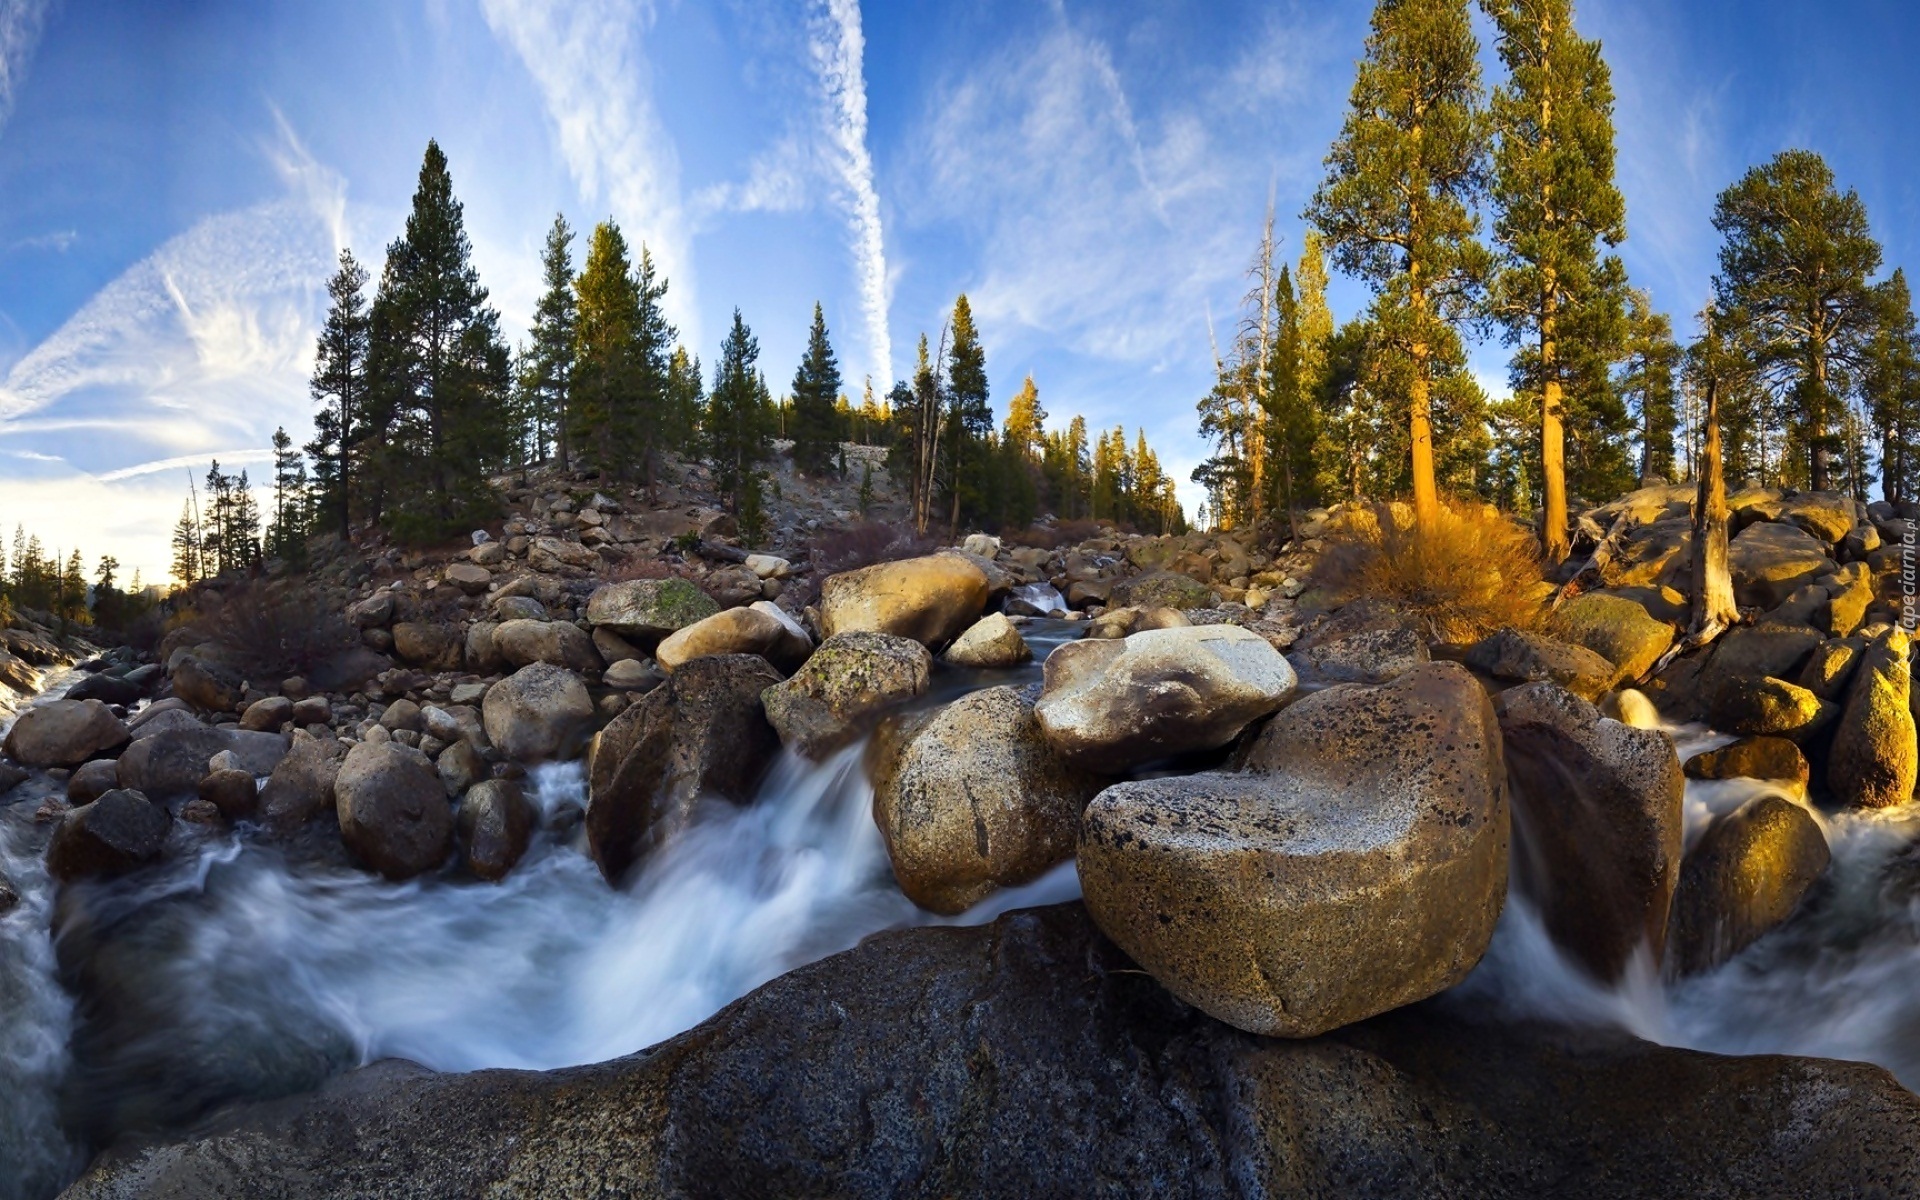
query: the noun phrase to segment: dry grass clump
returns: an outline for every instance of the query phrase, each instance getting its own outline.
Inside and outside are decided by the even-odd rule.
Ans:
[[[187,621],[217,649],[213,657],[237,668],[251,678],[276,679],[295,674],[307,675],[359,642],[356,633],[317,588],[300,584],[275,584],[259,580],[224,590],[217,601],[205,596]]]
[[[867,521],[841,529],[822,532],[808,545],[815,578],[820,578],[881,563],[922,556],[939,548],[939,540],[917,535],[909,525]]]
[[[1542,616],[1539,587],[1543,577],[1539,543],[1531,533],[1486,505],[1447,502],[1432,529],[1417,528],[1408,505],[1381,505],[1354,511],[1326,532],[1325,547],[1311,573],[1310,584],[1341,604],[1365,597],[1394,602],[1423,620],[1432,639],[1453,644],[1474,641],[1504,627],[1526,629],[1538,625]]]

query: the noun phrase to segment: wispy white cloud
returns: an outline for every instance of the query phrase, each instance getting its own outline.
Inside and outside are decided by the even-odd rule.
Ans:
[[[847,218],[867,336],[868,371],[883,387],[892,377],[889,319],[889,280],[880,207],[868,137],[867,92],[864,73],[865,42],[858,0],[826,0],[814,19],[810,43],[811,57],[825,90],[828,109],[827,132]]]
[[[76,230],[66,229],[22,238],[15,241],[10,248],[14,250],[51,250],[57,253],[66,253],[78,240],[79,236]]]
[[[212,451],[152,461],[94,475],[94,479],[101,483],[111,483],[164,472],[207,467],[211,461],[221,461],[223,470],[273,461],[273,451],[256,447]]]
[[[801,211],[809,205],[809,179],[818,170],[810,143],[798,130],[790,129],[765,150],[750,159],[746,179],[738,183],[722,182],[704,188],[694,196],[692,208],[705,218],[720,213],[791,213]]]
[[[25,75],[51,7],[51,0],[0,0],[0,129],[4,127],[12,111],[15,95]]]
[[[681,196],[678,154],[656,111],[651,86],[652,73],[641,40],[656,15],[649,0],[482,0],[482,10],[493,33],[517,54],[535,81],[557,131],[560,150],[577,185],[587,199],[606,203],[631,240],[644,242],[671,283],[665,306],[689,343],[700,342],[687,212]]]

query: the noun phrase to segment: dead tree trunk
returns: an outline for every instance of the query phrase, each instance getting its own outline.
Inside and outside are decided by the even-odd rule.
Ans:
[[[1687,641],[1703,646],[1739,619],[1729,567],[1729,513],[1722,461],[1718,380],[1708,379],[1702,473],[1699,482],[1693,524],[1691,620]]]

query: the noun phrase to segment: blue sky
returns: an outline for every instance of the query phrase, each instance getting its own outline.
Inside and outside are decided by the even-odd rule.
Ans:
[[[670,310],[689,346],[709,362],[734,305],[760,335],[763,367],[777,391],[791,378],[814,300],[823,302],[849,384],[907,372],[919,333],[936,333],[956,293],[968,292],[982,325],[994,398],[1002,403],[1030,371],[1052,416],[1143,428],[1181,479],[1202,456],[1192,410],[1210,375],[1209,322],[1229,327],[1270,197],[1287,254],[1343,110],[1371,6],[1365,3],[815,0],[345,0],[324,4],[0,0],[0,522],[161,575],[189,464],[215,455],[263,473],[264,445],[276,424],[304,439],[311,422],[306,383],[328,268],[342,244],[375,266],[399,228],[427,138],[446,148],[482,274],[511,336],[523,331],[538,288],[538,246],[556,210],[582,229],[611,214],[667,268]],[[1577,15],[1614,67],[1629,273],[1686,327],[1713,270],[1712,197],[1749,166],[1790,145],[1818,149],[1863,196],[1891,263],[1918,266],[1920,101],[1906,73],[1920,53],[1920,10],[1889,0],[1585,0]],[[1495,342],[1474,352],[1484,381],[1503,387],[1505,351]],[[1331,301],[1342,319],[1365,302],[1358,286],[1336,278]]]

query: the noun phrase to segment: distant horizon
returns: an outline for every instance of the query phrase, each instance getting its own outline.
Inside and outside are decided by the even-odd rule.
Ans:
[[[203,475],[210,459],[260,475],[276,424],[304,442],[313,416],[306,383],[333,253],[348,245],[375,273],[401,222],[427,138],[446,147],[481,273],[510,341],[523,336],[538,288],[539,244],[556,210],[582,231],[609,214],[663,264],[683,342],[710,365],[727,315],[738,305],[760,340],[769,385],[786,389],[816,300],[823,302],[851,397],[870,372],[878,391],[910,370],[914,343],[966,291],[980,319],[996,417],[1029,373],[1052,420],[1145,429],[1194,516],[1202,492],[1187,477],[1204,455],[1193,406],[1213,381],[1209,330],[1231,322],[1270,201],[1287,259],[1299,254],[1302,209],[1343,113],[1372,5],[1073,5],[932,6],[914,13],[835,0],[780,7],[617,4],[598,13],[522,0],[441,0],[396,11],[367,3],[271,14],[224,2],[178,12],[135,6],[0,0],[0,527],[22,523],[48,546],[119,558],[123,577],[162,581],[187,469]],[[1749,167],[1790,145],[1817,150],[1863,199],[1890,268],[1916,262],[1915,96],[1882,86],[1920,49],[1920,18],[1895,3],[1745,5],[1593,0],[1577,8],[1582,33],[1599,38],[1614,75],[1620,185],[1627,199],[1626,268],[1686,337],[1714,272],[1713,197]],[[1492,395],[1506,394],[1506,349],[1493,337],[1472,347],[1473,369]],[[1329,300],[1342,321],[1366,303],[1364,287],[1335,275]],[[1488,86],[1500,79],[1486,22],[1477,19]]]

